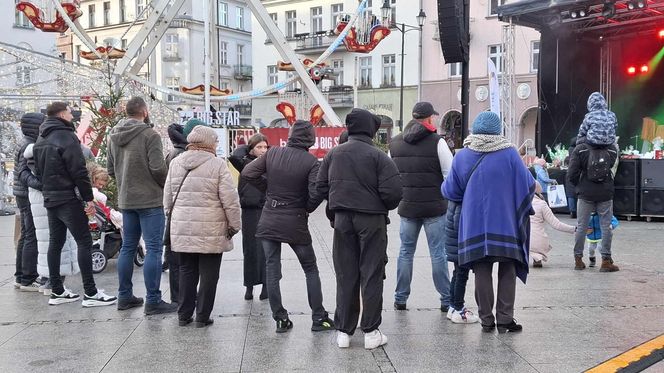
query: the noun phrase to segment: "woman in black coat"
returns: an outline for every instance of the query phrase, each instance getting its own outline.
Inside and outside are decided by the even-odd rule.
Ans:
[[[253,300],[253,286],[263,284],[259,300],[267,299],[267,290],[265,284],[266,262],[261,243],[255,236],[265,201],[265,193],[248,183],[245,177],[240,175],[238,189],[242,210],[242,216],[244,268],[244,286],[246,287],[245,300]],[[241,173],[245,166],[268,151],[268,138],[258,132],[250,138],[248,144],[239,146],[231,155],[229,159],[232,165]]]

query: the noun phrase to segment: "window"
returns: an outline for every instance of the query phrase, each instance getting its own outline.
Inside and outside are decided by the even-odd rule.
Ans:
[[[33,28],[32,24],[23,12],[19,11],[14,8],[15,14],[15,22],[14,26],[16,27],[27,28]],[[14,2],[18,3],[22,0],[17,0]]]
[[[222,65],[228,65],[228,44],[229,43],[221,41],[223,42],[220,42],[220,59],[219,63]]]
[[[92,4],[88,6],[88,25],[90,28],[95,27],[95,6],[96,5]]]
[[[395,53],[390,55],[383,55],[383,63],[382,86],[396,86],[396,57]]]
[[[244,64],[244,55],[243,53],[244,49],[244,45],[238,44],[237,47],[237,59],[238,65],[243,66]]]
[[[238,29],[242,30],[246,29],[244,27],[244,8],[240,7],[236,7],[236,11],[237,27]]]
[[[331,7],[331,29],[335,29],[337,25],[338,25],[343,12],[343,3],[339,3],[341,4],[332,4]]]
[[[334,71],[337,75],[335,79],[334,80],[334,85],[336,86],[343,85],[344,83],[344,71],[343,73],[344,61],[342,60],[333,60],[332,62],[332,66],[334,70]]]
[[[136,18],[145,18],[147,14],[143,14],[144,10],[146,9],[145,0],[136,0]]]
[[[372,73],[371,60],[371,57],[359,57],[360,67],[360,87],[371,87],[372,85],[371,77]]]
[[[165,57],[168,58],[177,58],[178,56],[178,52],[179,38],[177,34],[166,34],[165,37]]]
[[[270,17],[277,26],[278,24],[278,14],[276,13],[270,13],[269,15]]]
[[[79,63],[80,63],[80,57],[81,47],[80,45],[76,45],[75,48],[75,53],[74,57],[76,62]]]
[[[25,65],[18,65],[16,68],[16,85],[18,86],[22,86],[29,85],[31,82],[31,70],[29,66]]]
[[[315,8],[311,8],[311,33],[314,34],[323,30],[323,24],[322,26],[323,21],[322,12],[322,7],[313,7]]]
[[[223,90],[229,89],[230,84],[229,83],[228,81],[222,81],[220,84],[220,89]]]
[[[299,80],[295,80],[288,86],[287,91],[295,91],[301,89],[299,82]],[[289,72],[287,77],[290,79],[294,76],[294,74],[293,72]]]
[[[110,13],[111,3],[109,2],[104,2],[103,5],[103,11],[104,25],[108,25],[111,23],[110,20]]]
[[[180,90],[179,77],[167,77],[166,80],[166,87],[171,90],[179,92]],[[176,96],[168,94],[167,98],[167,102],[178,102],[179,100],[180,99]]]
[[[500,45],[493,45],[489,46],[489,58],[493,61],[496,66],[496,70],[500,73],[502,72],[502,46]]]
[[[277,66],[275,65],[270,65],[267,67],[268,71],[268,85],[272,85],[277,83],[278,81],[278,73]]]
[[[396,0],[392,0],[390,1],[391,5],[391,7],[390,20],[389,18],[390,24],[396,24],[397,17],[397,13]]]
[[[286,24],[287,32],[286,34],[287,38],[292,38],[296,33],[297,35],[297,18],[296,11],[287,11],[286,14]]]
[[[451,63],[453,64],[449,64],[449,77],[460,77],[462,74],[462,63]]]
[[[121,49],[126,51],[128,46],[128,40],[123,38],[122,40],[121,38]]]
[[[505,4],[505,0],[490,0],[490,11],[489,15],[496,15],[497,13],[497,7]]]
[[[125,0],[119,0],[119,21],[120,23],[124,23],[126,20],[126,11]]]
[[[228,4],[223,2],[218,1],[217,16],[217,21],[218,25],[224,26],[228,26]]]
[[[531,44],[531,72],[537,72],[538,70],[540,58],[540,41],[532,41]]]

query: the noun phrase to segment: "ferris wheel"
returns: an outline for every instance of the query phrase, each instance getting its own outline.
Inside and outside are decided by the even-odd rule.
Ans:
[[[334,31],[336,38],[316,60],[301,61],[282,33],[277,27],[260,0],[247,0],[247,4],[283,60],[276,63],[281,71],[293,71],[292,77],[269,86],[244,92],[235,92],[219,89],[211,84],[211,43],[209,30],[215,27],[210,18],[210,10],[216,0],[202,0],[204,18],[204,60],[205,70],[203,83],[193,87],[183,87],[179,90],[170,89],[151,82],[138,75],[173,21],[179,14],[186,0],[153,0],[143,9],[143,13],[150,9],[138,32],[129,43],[125,51],[113,45],[97,45],[77,20],[83,13],[80,8],[80,0],[22,0],[17,3],[16,9],[24,13],[33,25],[44,32],[63,32],[70,30],[76,35],[87,49],[80,52],[80,58],[94,61],[118,81],[129,81],[153,90],[210,107],[211,102],[229,102],[254,99],[284,89],[295,81],[300,81],[313,106],[305,109],[311,116],[311,120],[319,121],[324,117],[328,125],[340,127],[341,121],[321,92],[317,84],[321,79],[326,67],[325,61],[334,51],[343,46],[350,52],[367,53],[373,50],[390,32],[386,19],[379,20],[367,8],[367,0],[359,0],[355,12],[341,17]],[[296,118],[298,112],[292,102],[281,102],[277,108],[291,124]],[[135,25],[137,20],[143,18],[140,13],[134,22],[128,26],[127,31]]]

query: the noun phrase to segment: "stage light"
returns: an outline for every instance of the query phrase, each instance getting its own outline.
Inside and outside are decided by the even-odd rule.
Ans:
[[[607,19],[613,18],[615,16],[616,12],[615,3],[610,2],[606,2],[603,7],[602,10],[602,16]]]
[[[650,70],[649,69],[648,65],[642,65],[640,68],[640,72],[642,73],[646,73]]]
[[[658,34],[659,38],[664,40],[664,29],[663,29],[659,31]]]
[[[627,70],[627,72],[629,75],[633,75],[636,74],[636,67],[634,66],[629,66]]]
[[[578,18],[579,14],[578,15],[578,11],[574,10],[570,12],[570,16],[573,20],[574,19]]]
[[[647,6],[647,0],[633,0],[629,1],[627,6],[629,10],[636,10],[645,9]]]

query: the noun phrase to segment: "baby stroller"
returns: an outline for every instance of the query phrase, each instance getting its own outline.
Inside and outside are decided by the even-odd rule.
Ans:
[[[103,204],[95,202],[96,213],[94,218],[90,219],[89,225],[93,241],[92,260],[92,269],[95,274],[102,272],[108,264],[108,260],[116,256],[119,252],[122,246],[122,241],[121,230],[112,222],[110,209]],[[134,260],[134,264],[139,267],[144,266],[145,256],[145,252],[143,247],[139,243]]]

